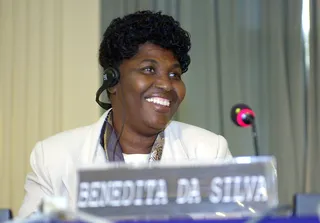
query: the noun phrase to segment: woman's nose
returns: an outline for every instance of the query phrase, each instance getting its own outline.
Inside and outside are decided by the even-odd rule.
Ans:
[[[155,84],[155,87],[163,90],[168,92],[169,90],[170,92],[173,88],[172,83],[169,77],[168,78],[168,74],[164,75],[162,75],[158,76],[156,80],[154,86]]]

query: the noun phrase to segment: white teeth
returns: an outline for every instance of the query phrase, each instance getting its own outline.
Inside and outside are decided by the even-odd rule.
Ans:
[[[170,105],[170,101],[166,99],[157,97],[154,97],[150,98],[145,99],[149,102],[162,105],[162,106],[166,106],[169,107]]]

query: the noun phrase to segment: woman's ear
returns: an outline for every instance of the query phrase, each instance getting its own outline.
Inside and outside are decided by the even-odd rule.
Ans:
[[[117,90],[117,85],[114,86],[107,89],[107,91],[111,94],[115,94]]]

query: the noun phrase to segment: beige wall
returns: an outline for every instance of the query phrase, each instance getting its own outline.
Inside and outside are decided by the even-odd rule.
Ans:
[[[29,156],[35,142],[60,131],[92,123],[99,117],[99,109],[94,100],[99,83],[98,49],[100,36],[99,11],[99,0],[0,0],[0,150],[0,208],[12,208],[16,214],[24,195],[23,186],[26,174],[29,170]]]

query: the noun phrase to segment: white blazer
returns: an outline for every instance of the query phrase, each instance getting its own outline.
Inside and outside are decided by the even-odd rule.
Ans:
[[[36,211],[42,199],[47,196],[67,196],[69,200],[70,204],[74,204],[76,197],[76,168],[83,165],[94,164],[102,164],[107,162],[105,156],[104,151],[100,143],[100,132],[105,119],[109,111],[108,111],[94,124],[60,133],[37,143],[31,154],[30,161],[32,172],[27,175],[25,186],[26,194],[22,205],[19,212],[19,217],[26,217]],[[226,140],[221,136],[201,128],[187,124],[171,120],[164,132],[165,141],[161,161],[207,160],[227,159],[231,157]]]

